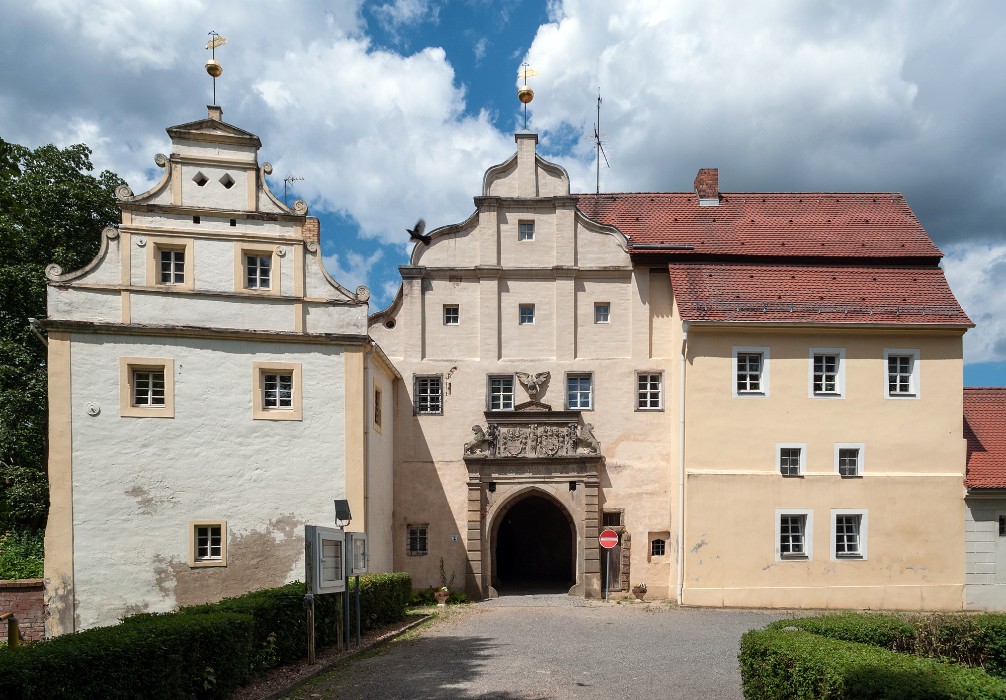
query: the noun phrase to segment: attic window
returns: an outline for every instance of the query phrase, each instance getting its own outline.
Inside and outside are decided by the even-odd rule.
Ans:
[[[229,189],[235,185],[235,181],[229,174],[225,173],[218,181],[223,185],[225,189]]]
[[[193,182],[200,187],[204,186],[208,181],[208,177],[201,172],[197,172],[193,178]]]

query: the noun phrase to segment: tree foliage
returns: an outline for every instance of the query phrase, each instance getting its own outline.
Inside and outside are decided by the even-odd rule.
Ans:
[[[7,530],[36,530],[44,527],[47,509],[46,448],[47,425],[46,352],[42,342],[33,335],[27,319],[46,317],[46,292],[45,267],[52,262],[69,271],[82,267],[97,254],[102,228],[120,220],[113,191],[123,181],[108,170],[95,177],[88,147],[80,144],[61,149],[52,145],[32,149],[0,140],[0,534]]]

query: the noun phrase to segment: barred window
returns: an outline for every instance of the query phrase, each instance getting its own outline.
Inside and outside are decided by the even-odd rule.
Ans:
[[[442,380],[440,375],[434,376],[416,376],[414,380],[414,405],[416,414],[442,414],[443,410],[442,399]]]
[[[410,556],[420,556],[428,554],[428,524],[414,525],[407,525],[407,554]]]

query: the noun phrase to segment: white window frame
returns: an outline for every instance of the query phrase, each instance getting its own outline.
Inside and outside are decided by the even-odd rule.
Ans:
[[[492,374],[487,376],[486,393],[486,410],[495,412],[498,411],[510,411],[514,408],[516,396],[515,391],[516,382],[513,374]],[[494,391],[494,382],[499,382],[500,391]],[[494,407],[494,398],[499,397],[499,405]],[[509,382],[508,392],[503,383]]]
[[[840,399],[845,397],[845,348],[810,348],[809,353],[808,382],[808,394],[809,398],[828,399]],[[835,356],[836,364],[834,380],[836,387],[835,391],[815,391],[816,369],[816,356]]]
[[[299,421],[303,419],[302,363],[293,362],[266,362],[254,361],[252,365],[253,399],[253,420],[274,420]],[[270,377],[286,377],[290,378],[290,395],[288,403],[278,394],[270,395]],[[273,387],[273,391],[279,392],[280,387]]]
[[[594,409],[594,390],[593,373],[589,372],[568,372],[565,376],[564,387],[565,385],[565,410],[590,411]],[[584,392],[582,388],[577,388],[576,391],[577,396],[576,405],[572,405],[570,397],[570,384],[571,380],[582,380],[587,379],[587,388],[586,392],[587,406],[582,405],[581,400],[583,396]]]
[[[860,560],[867,560],[868,509],[858,509],[840,508],[831,510],[831,534],[830,538],[831,556],[831,561]],[[839,516],[859,516],[859,530],[858,534],[859,544],[859,553],[852,555],[838,555],[837,550],[837,528]]]
[[[594,324],[610,324],[611,308],[610,302],[594,302]]]
[[[844,478],[857,478],[863,476],[865,464],[865,445],[862,443],[835,443],[834,450],[834,465],[835,473]],[[858,453],[857,466],[857,472],[853,475],[843,475],[841,472],[840,457],[842,450],[856,449]]]
[[[899,349],[892,348],[884,350],[884,360],[883,364],[884,378],[884,398],[907,400],[918,400],[921,395],[920,386],[920,351],[916,349]],[[890,388],[889,362],[891,357],[910,357],[912,365],[909,376],[910,392],[899,392],[891,393]]]
[[[813,510],[804,508],[776,508],[775,513],[775,561],[809,561],[813,559]],[[782,529],[782,516],[795,516],[803,518],[804,532],[803,531],[804,549],[803,554],[783,554],[781,545]]]
[[[786,478],[795,478],[804,476],[806,471],[807,451],[807,443],[777,443],[775,451],[775,472]],[[799,450],[799,470],[797,474],[784,474],[782,471],[782,450],[788,450],[795,449]]]
[[[536,313],[535,304],[531,303],[523,303],[518,305],[518,325],[524,326],[529,325],[534,325],[536,321]]]
[[[407,556],[425,556],[429,554],[429,524],[407,524],[406,529],[406,552]],[[420,541],[424,546],[413,549],[412,545],[413,537],[413,530],[416,530],[417,546]]]
[[[740,346],[734,346],[732,350],[731,381],[732,396],[736,398],[761,398],[769,396],[770,363],[770,352],[768,347]],[[761,365],[759,379],[759,389],[740,391],[738,387],[738,356],[756,354],[761,355]]]
[[[189,566],[193,568],[216,567],[227,567],[227,524],[225,520],[218,520],[205,519],[189,521]],[[200,528],[209,530],[213,528],[219,528],[219,555],[208,554],[204,556],[200,555]]]
[[[414,415],[444,415],[444,398],[443,375],[418,375],[413,376],[413,399]],[[432,391],[420,392],[420,385],[425,382],[429,385],[435,380],[437,389],[435,395]],[[432,397],[436,395],[436,405],[435,410],[432,406]]]
[[[184,286],[186,279],[186,251],[185,247],[158,246],[156,251],[157,263],[157,284],[167,286]],[[166,255],[169,260],[164,260]],[[165,264],[169,266],[165,270]]]
[[[173,358],[135,357],[119,357],[120,389],[120,417],[141,417],[174,418],[174,375]],[[138,373],[163,372],[163,404],[136,404],[135,399],[136,393],[135,386]]]
[[[636,373],[636,397],[635,410],[640,411],[661,411],[664,409],[663,398],[663,372],[657,371],[640,371]],[[643,377],[657,377],[657,386],[656,391],[657,406],[648,405],[653,397],[654,390],[652,387],[652,380],[647,380],[647,388],[643,388],[641,384]]]
[[[532,220],[524,220],[518,222],[518,242],[535,241],[535,222]]]
[[[449,326],[460,325],[460,308],[459,304],[443,304],[443,325]]]

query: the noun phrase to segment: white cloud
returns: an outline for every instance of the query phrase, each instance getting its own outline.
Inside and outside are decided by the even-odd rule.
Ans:
[[[367,256],[351,251],[347,251],[341,254],[335,253],[328,255],[324,255],[322,259],[326,269],[337,282],[353,292],[358,286],[366,284],[373,267],[383,256],[382,251],[378,250]]]
[[[372,12],[388,33],[396,34],[406,27],[424,22],[438,22],[440,7],[436,0],[395,0],[394,2],[373,6]]]
[[[970,363],[1006,360],[1006,318],[1002,315],[1006,305],[1006,243],[991,244],[957,244],[949,247],[945,252],[944,267],[947,278],[958,299],[976,326],[965,335],[964,342],[965,361]]]

